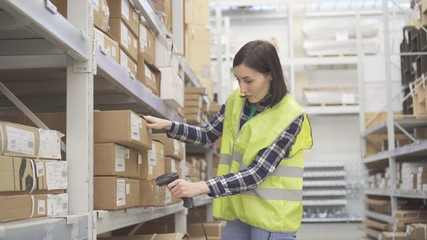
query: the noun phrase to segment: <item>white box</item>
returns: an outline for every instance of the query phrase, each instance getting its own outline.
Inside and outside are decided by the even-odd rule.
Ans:
[[[173,68],[174,67],[168,66],[170,67],[158,67],[162,75],[161,87],[160,94],[161,92],[161,97],[165,102],[167,104],[173,108],[183,107],[184,101],[184,84],[183,80],[179,76]]]

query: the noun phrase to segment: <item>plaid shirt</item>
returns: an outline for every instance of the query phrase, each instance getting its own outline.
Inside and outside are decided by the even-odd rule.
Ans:
[[[215,177],[206,181],[210,191],[209,196],[214,197],[227,196],[254,189],[262,183],[275,169],[279,164],[281,160],[288,156],[290,150],[295,141],[296,137],[300,131],[303,120],[303,115],[301,115],[290,124],[287,128],[283,130],[274,142],[269,147],[259,151],[254,161],[247,168],[236,173],[229,173],[225,175]],[[186,123],[173,122],[171,127],[167,134],[170,137],[190,144],[205,145],[209,145],[215,142],[222,135],[225,109],[225,105],[222,105],[220,111],[211,119],[210,123],[202,127],[185,124]],[[258,104],[255,115],[265,110],[271,104],[271,98],[266,98]],[[247,120],[250,110],[249,104],[246,103],[241,118],[240,129]]]

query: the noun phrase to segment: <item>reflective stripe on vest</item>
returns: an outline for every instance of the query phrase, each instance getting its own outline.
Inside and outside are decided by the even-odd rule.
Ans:
[[[256,189],[247,191],[242,193],[242,194],[247,195],[256,196],[263,199],[270,200],[278,200],[297,201],[301,201],[302,199],[302,190],[292,190],[288,189],[272,188],[258,188]]]

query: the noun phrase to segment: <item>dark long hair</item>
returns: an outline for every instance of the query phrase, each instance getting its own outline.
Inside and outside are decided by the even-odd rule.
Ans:
[[[257,71],[261,73],[266,74],[270,73],[272,78],[269,91],[271,95],[272,99],[272,103],[270,107],[272,107],[280,101],[288,92],[283,73],[282,68],[276,49],[272,44],[266,41],[258,40],[247,42],[239,51],[238,51],[234,58],[233,63],[233,68],[242,64]]]

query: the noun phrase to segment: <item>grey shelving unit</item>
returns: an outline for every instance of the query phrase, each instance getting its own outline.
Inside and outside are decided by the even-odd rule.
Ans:
[[[365,213],[366,217],[383,222],[390,223],[396,223],[395,213],[398,209],[398,199],[427,199],[426,191],[420,190],[397,189],[396,186],[397,181],[396,166],[399,163],[419,161],[426,161],[427,153],[427,141],[416,139],[409,132],[415,127],[427,127],[427,122],[423,119],[417,119],[413,116],[403,116],[406,118],[394,119],[394,111],[393,104],[394,98],[392,86],[391,56],[401,53],[392,52],[390,37],[391,32],[390,29],[391,16],[395,16],[395,12],[391,12],[392,7],[406,14],[410,11],[408,8],[401,6],[402,2],[398,1],[391,1],[383,0],[383,7],[384,39],[384,49],[385,69],[387,96],[387,101],[383,110],[387,113],[387,118],[372,127],[366,128],[363,126],[361,133],[362,140],[373,134],[386,134],[388,143],[387,150],[379,152],[362,158],[366,170],[383,170],[387,167],[390,169],[389,188],[365,188],[364,193],[366,197],[381,197],[390,201],[390,214],[384,214],[370,210],[366,206]],[[412,140],[412,143],[399,147],[395,146],[395,133],[402,133]]]
[[[303,193],[303,205],[304,209],[303,222],[338,222],[359,221],[362,219],[350,210],[348,207],[348,195],[351,189],[348,189],[346,165],[344,162],[321,161],[306,164],[304,172]]]
[[[60,240],[95,239],[98,234],[175,213],[177,231],[186,231],[186,210],[180,203],[165,207],[148,208],[141,207],[115,211],[93,210],[93,111],[97,109],[101,110],[130,109],[139,113],[147,113],[168,119],[182,121],[174,109],[169,106],[160,98],[154,95],[141,83],[132,78],[128,72],[103,53],[101,49],[94,43],[92,34],[93,28],[90,11],[90,0],[78,0],[68,1],[68,19],[61,16],[50,2],[45,0],[26,1],[22,0],[0,0],[0,91],[10,99],[1,99],[2,106],[0,114],[19,113],[17,108],[33,118],[32,112],[43,111],[57,112],[62,111],[67,113],[67,130],[66,143],[67,160],[69,164],[68,175],[69,214],[58,218],[46,218],[0,223],[0,239],[16,240],[21,239],[56,239]],[[157,17],[147,0],[134,0],[133,2],[155,32],[160,42],[165,42],[170,35],[163,24]],[[175,55],[180,63],[180,76],[185,79],[187,85],[202,86],[184,59]],[[195,199],[196,205],[211,204],[211,197],[199,197]],[[183,8],[183,0],[174,0],[174,8]],[[177,15],[177,21],[184,21]],[[183,32],[173,33],[182,36]]]

